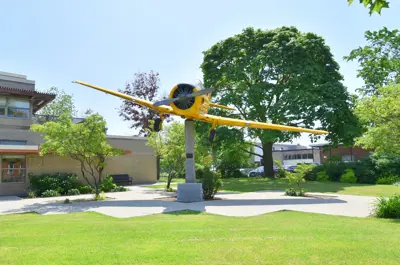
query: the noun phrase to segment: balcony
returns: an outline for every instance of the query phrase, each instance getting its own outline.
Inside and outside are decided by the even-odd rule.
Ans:
[[[58,121],[58,116],[46,115],[39,115],[35,114],[32,119],[33,121],[33,123],[42,124],[46,123],[47,122],[53,121],[54,122]],[[72,118],[72,122],[76,124],[84,122],[86,120],[83,118]]]

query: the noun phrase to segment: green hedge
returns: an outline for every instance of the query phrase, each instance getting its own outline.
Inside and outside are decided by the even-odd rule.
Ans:
[[[47,191],[54,191],[62,195],[67,195],[68,191],[73,189],[77,189],[80,185],[79,184],[77,175],[72,173],[55,173],[53,174],[43,174],[39,175],[29,174],[28,177],[31,185],[30,189],[35,192],[36,196],[41,196]],[[52,192],[49,193],[52,194]]]
[[[326,175],[329,181],[339,182],[343,174],[352,170],[356,178],[356,183],[367,184],[373,184],[387,182],[391,182],[394,178],[386,179],[390,176],[400,176],[400,157],[387,155],[381,155],[371,154],[371,155],[363,158],[356,162],[349,162],[347,163],[339,161],[330,161],[313,169],[314,170],[305,176],[306,180],[310,181],[322,180],[326,180]]]

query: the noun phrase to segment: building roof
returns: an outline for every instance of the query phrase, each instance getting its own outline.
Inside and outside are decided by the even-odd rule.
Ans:
[[[56,95],[55,94],[39,92],[38,91],[13,88],[2,86],[0,86],[0,94],[7,94],[21,96],[26,96],[31,98],[33,105],[33,113],[35,113],[43,107],[50,102],[55,99]]]
[[[107,135],[106,137],[109,139],[119,139],[136,140],[145,140],[146,142],[147,138],[146,137],[138,136],[127,136],[111,135]]]
[[[0,155],[1,153],[12,154],[39,154],[40,150],[40,146],[38,145],[0,145]],[[132,154],[133,152],[129,150],[124,150],[124,155]]]

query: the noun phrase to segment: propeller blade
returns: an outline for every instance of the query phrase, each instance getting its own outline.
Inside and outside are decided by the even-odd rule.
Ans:
[[[201,90],[193,93],[191,94],[186,95],[175,98],[166,99],[159,101],[156,102],[152,105],[155,106],[168,105],[173,102],[187,98],[189,98],[199,96],[205,94],[211,93],[215,90],[213,88],[209,88],[207,89]]]
[[[152,103],[154,104],[152,105],[157,107],[163,105],[169,105],[171,103],[176,101],[180,99],[181,98],[173,98],[169,99],[166,99]]]
[[[208,89],[201,90],[185,96],[183,97],[193,97],[205,94],[207,94],[211,93],[215,90],[212,88],[206,88]]]

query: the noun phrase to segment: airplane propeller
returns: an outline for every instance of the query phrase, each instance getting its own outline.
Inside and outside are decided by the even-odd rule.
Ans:
[[[187,100],[187,99],[202,95],[211,93],[215,90],[212,88],[208,88],[189,94],[184,94],[179,96],[175,98],[166,99],[158,101],[153,104],[153,106],[169,105],[171,103],[178,101]]]

